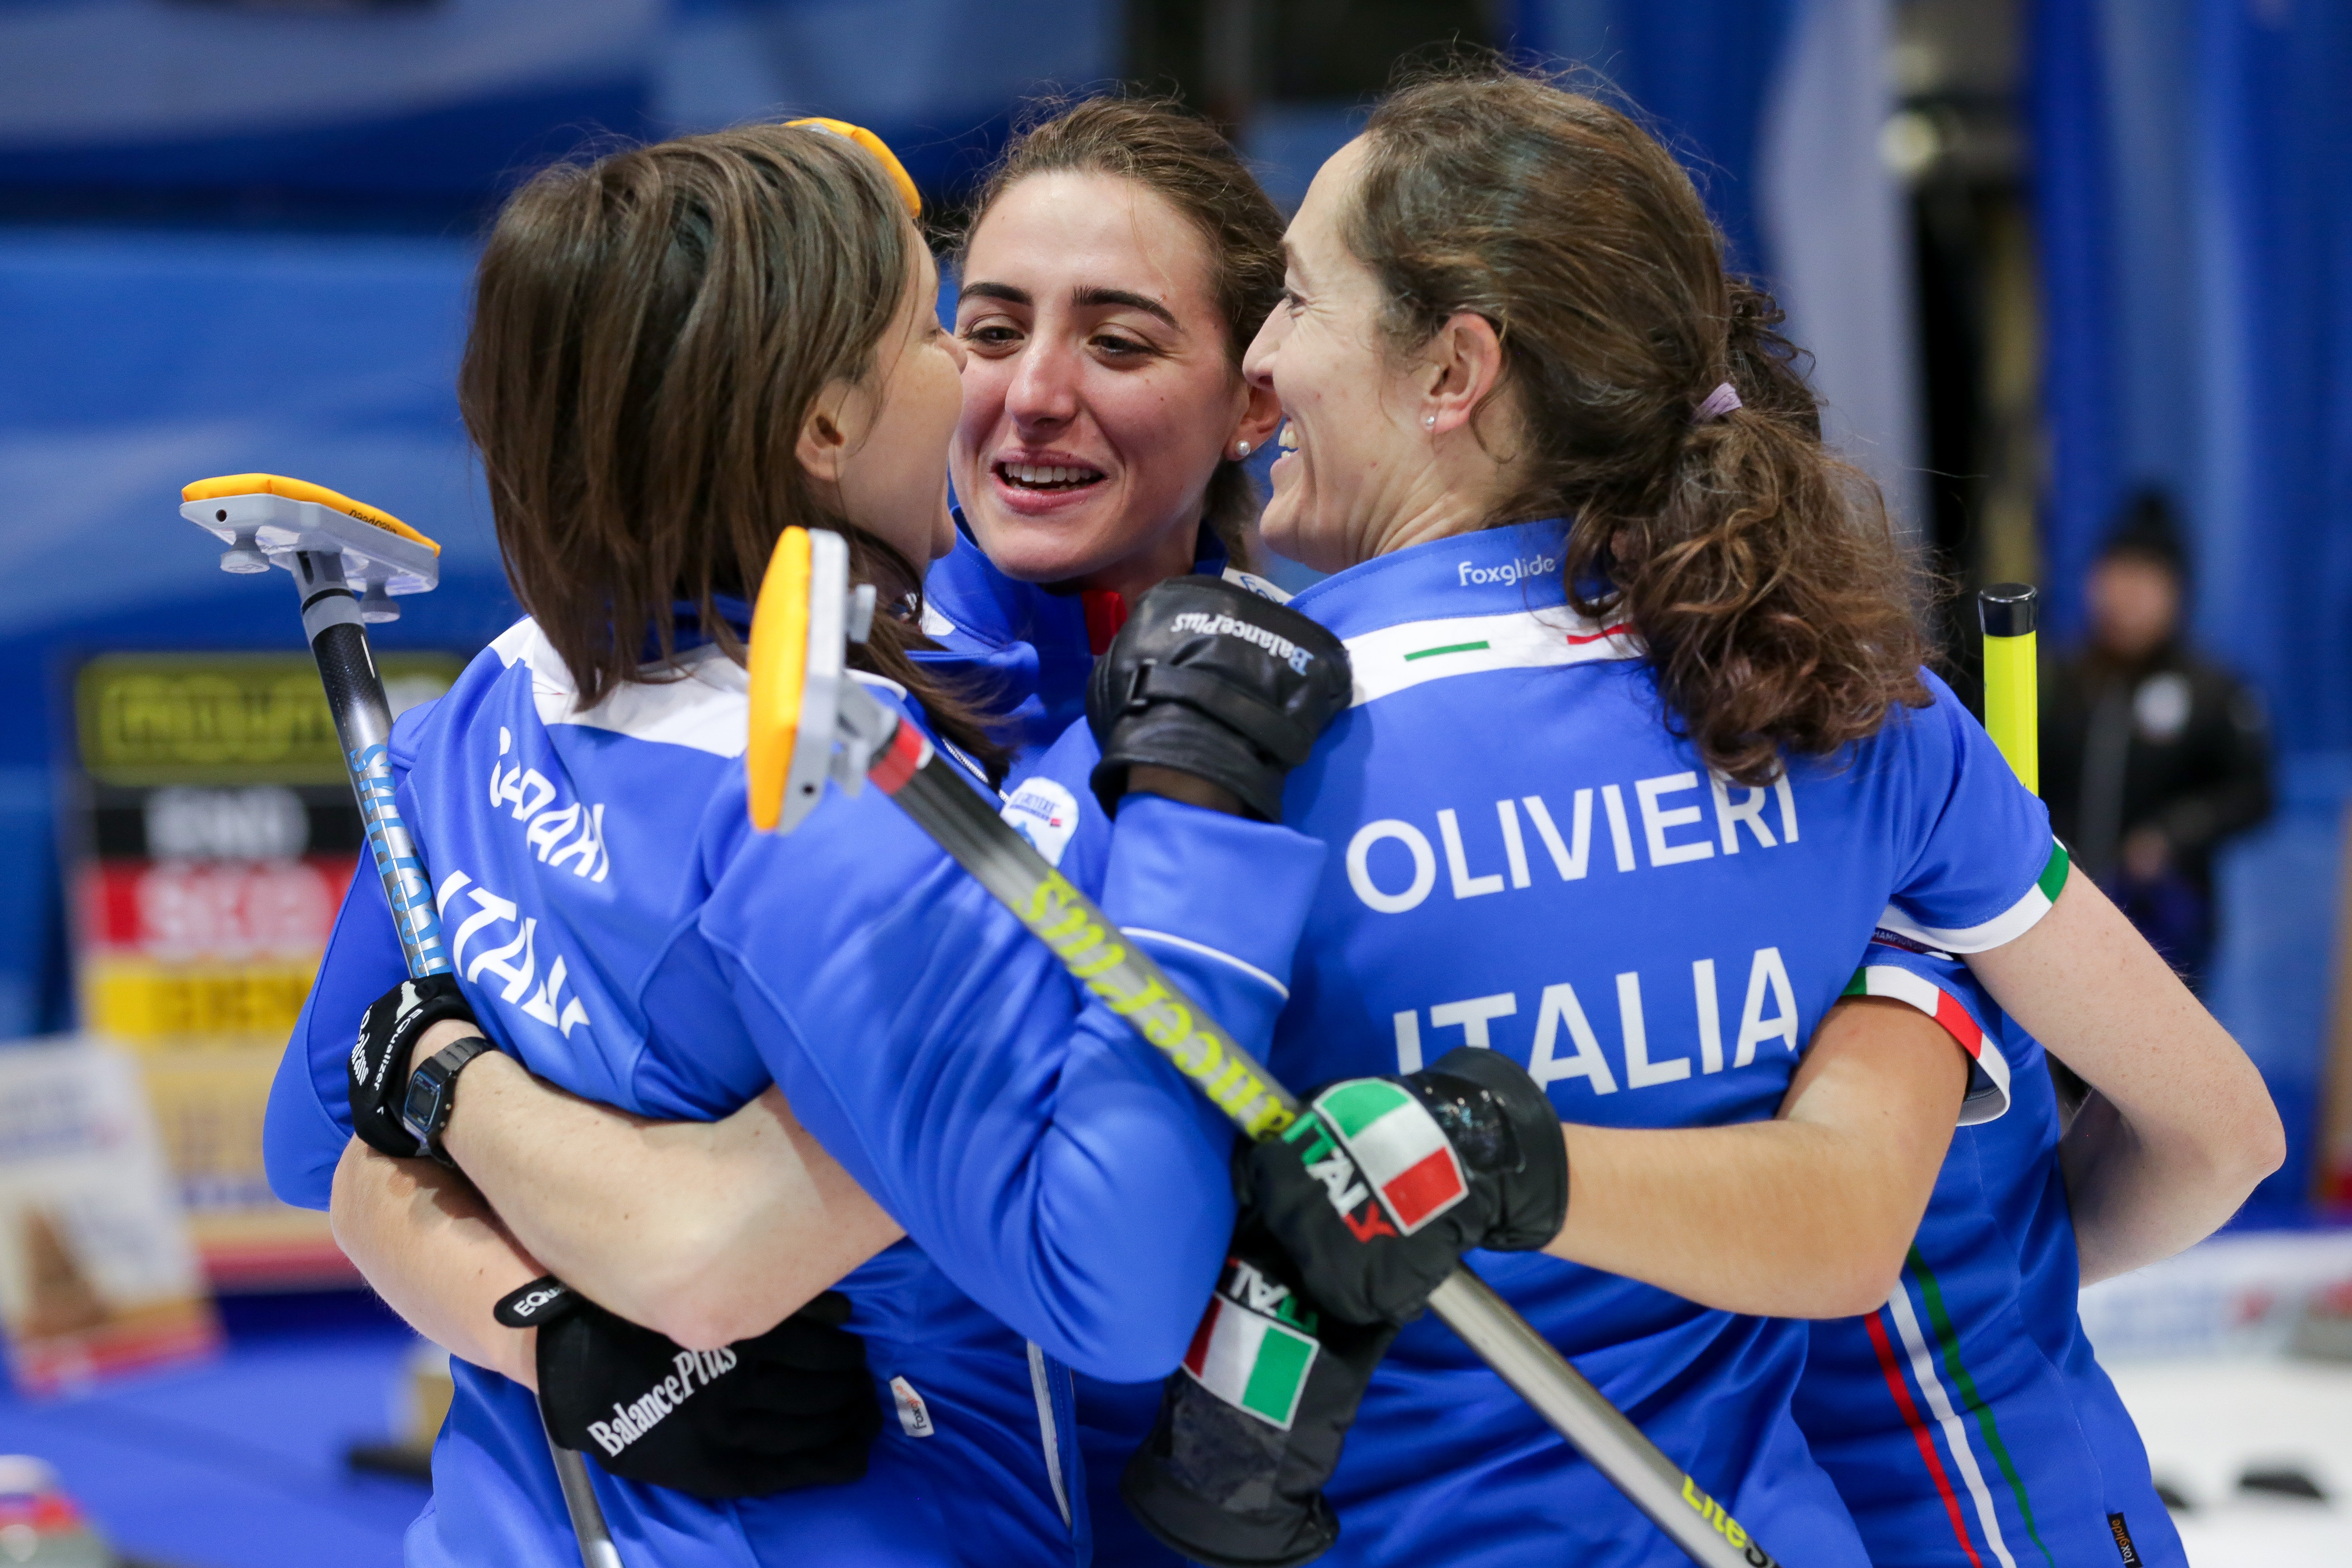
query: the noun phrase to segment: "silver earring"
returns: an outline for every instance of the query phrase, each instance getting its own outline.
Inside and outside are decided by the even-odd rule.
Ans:
[[[1433,414],[1424,416],[1423,423],[1425,428],[1433,429],[1436,416]]]
[[[1251,442],[1245,439],[1237,441],[1236,460],[1246,458],[1254,449]]]

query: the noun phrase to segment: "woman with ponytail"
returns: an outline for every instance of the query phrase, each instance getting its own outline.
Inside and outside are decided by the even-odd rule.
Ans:
[[[1871,482],[1828,450],[1769,299],[1725,274],[1721,241],[1675,160],[1621,112],[1496,68],[1409,85],[1320,171],[1287,235],[1286,294],[1244,362],[1287,416],[1263,531],[1273,549],[1333,574],[1293,601],[1348,646],[1355,700],[1289,780],[1282,819],[1329,850],[1270,1058],[1284,1082],[1323,1086],[1285,1138],[1236,1152],[1241,1222],[1210,1314],[1124,1479],[1129,1503],[1163,1541],[1206,1563],[1680,1563],[1680,1552],[1423,1310],[1429,1289],[1468,1253],[1482,1274],[1693,1478],[1691,1505],[1792,1563],[1865,1565],[1865,1544],[1790,1414],[1812,1319],[1867,1313],[1890,1299],[1956,1126],[2000,1115],[2012,1075],[1992,1036],[1972,1040],[1856,973],[1879,927],[1963,959],[1999,1002],[2063,1050],[2135,1048],[2150,1067],[2193,1071],[2215,1107],[2210,1195],[2231,1204],[2275,1158],[2276,1121],[2249,1065],[2053,842],[2045,813],[1923,659],[1908,565]],[[1316,1334],[1312,1368],[1287,1404],[1235,1370],[1236,1321]],[[1045,762],[1110,789],[1150,752],[1098,716]]]

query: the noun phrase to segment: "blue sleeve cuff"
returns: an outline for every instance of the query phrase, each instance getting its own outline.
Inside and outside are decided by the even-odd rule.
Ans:
[[[273,1079],[265,1120],[264,1164],[271,1192],[283,1202],[294,1206],[323,1211],[330,1207],[333,1175],[352,1134],[325,1110],[315,1090],[305,1049],[308,1008]]]
[[[367,1006],[406,976],[406,966],[372,864],[363,852],[330,937],[319,973],[297,1021],[273,1083],[265,1119],[263,1144],[265,1170],[273,1192],[289,1205],[320,1209],[329,1206],[333,1172],[350,1138],[346,1062],[359,1022]]]

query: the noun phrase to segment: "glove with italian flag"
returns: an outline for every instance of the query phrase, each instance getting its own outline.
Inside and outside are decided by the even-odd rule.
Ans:
[[[1337,1541],[1339,1522],[1322,1494],[1377,1363],[1398,1331],[1391,1324],[1354,1325],[1317,1310],[1298,1291],[1288,1260],[1262,1226],[1245,1217],[1181,1368],[1166,1381],[1158,1423],[1122,1475],[1121,1492],[1130,1510],[1157,1538],[1188,1560],[1215,1568],[1294,1568],[1320,1555]]]
[[[1306,1113],[1279,1137],[1237,1149],[1234,1175],[1244,1215],[1258,1215],[1294,1263],[1303,1290],[1329,1313],[1354,1322],[1403,1324],[1420,1314],[1433,1290],[1472,1247],[1533,1251],[1553,1240],[1565,1220],[1569,1197],[1568,1161],[1558,1117],[1543,1089],[1514,1061],[1489,1049],[1464,1046],[1428,1068],[1401,1077],[1356,1079],[1334,1083],[1312,1096]]]

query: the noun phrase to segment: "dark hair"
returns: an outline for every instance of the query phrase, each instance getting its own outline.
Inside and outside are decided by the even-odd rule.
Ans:
[[[1016,135],[983,184],[964,235],[967,245],[998,199],[1030,175],[1063,171],[1108,174],[1130,181],[1165,200],[1201,234],[1209,258],[1210,289],[1225,324],[1229,362],[1238,376],[1244,353],[1281,295],[1284,273],[1282,216],[1232,146],[1213,124],[1170,98],[1114,96],[1088,98],[1071,105],[1047,100],[1033,108],[1043,116]],[[1255,482],[1240,462],[1222,458],[1209,481],[1203,520],[1238,564],[1246,564],[1248,535],[1261,505]]]
[[[2168,571],[2185,588],[2188,575],[2188,559],[2179,517],[2169,495],[2161,489],[2147,486],[2134,492],[2119,510],[2114,524],[2099,547],[2098,561],[2129,559],[2155,564]]]
[[[920,593],[921,572],[886,542],[826,510],[796,458],[796,440],[813,400],[830,380],[864,381],[909,289],[917,235],[881,165],[844,138],[763,124],[674,140],[541,173],[503,206],[481,259],[459,384],[460,409],[483,461],[505,566],[517,596],[562,658],[586,706],[627,684],[676,677],[675,601],[693,603],[702,635],[740,664],[744,643],[715,601],[755,595],[776,541],[786,526],[827,527],[846,538],[853,580],[875,583],[886,605]],[[1003,755],[965,704],[907,656],[926,646],[912,620],[882,614],[851,662],[905,685],[943,735],[992,763]]]
[[[1383,286],[1391,351],[1409,353],[1458,311],[1492,321],[1506,351],[1505,403],[1516,402],[1524,483],[1492,521],[1574,513],[1562,570],[1578,611],[1627,616],[1643,641],[1671,718],[1712,770],[1752,785],[1776,774],[1785,750],[1822,755],[1877,731],[1895,707],[1927,704],[1912,584],[1874,484],[1821,445],[1818,411],[1768,294],[1725,273],[1722,243],[1685,170],[1655,139],[1612,108],[1487,59],[1403,86],[1374,112],[1345,242]],[[1745,405],[1726,416],[1694,425],[1696,408],[1727,380]]]

